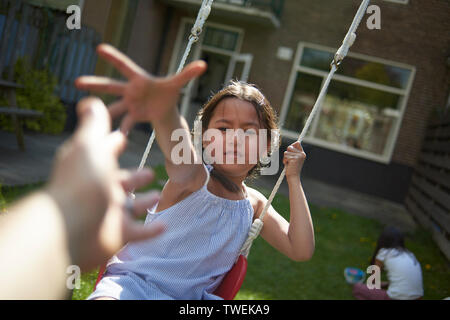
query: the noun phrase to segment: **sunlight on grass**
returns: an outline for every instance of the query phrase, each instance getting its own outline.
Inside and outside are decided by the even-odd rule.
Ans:
[[[235,298],[235,300],[272,300],[273,298],[267,295],[265,295],[259,292],[253,292],[249,290],[245,289],[241,289],[238,293]]]
[[[352,299],[351,288],[344,280],[343,272],[346,267],[355,267],[365,270],[373,253],[376,241],[383,227],[379,222],[335,209],[321,207],[310,204],[315,233],[316,247],[314,257],[308,262],[295,262],[290,260],[271,247],[261,237],[255,241],[248,259],[248,271],[243,286],[235,299],[242,300],[301,299]],[[429,232],[420,228],[406,239],[406,245],[416,256],[422,267],[425,294],[424,299],[442,299],[450,296],[450,269],[448,261],[435,244]],[[81,288],[73,292],[73,299],[86,299],[92,291],[97,275],[97,270],[82,275]],[[3,187],[2,191],[7,204],[18,198],[31,192],[42,185],[42,183],[20,187]],[[140,191],[151,189],[161,189],[167,179],[167,175],[163,166],[154,167],[156,177],[153,183]],[[287,219],[289,218],[289,198],[278,194],[274,200],[273,205],[276,210]],[[269,190],[259,190],[267,196]]]
[[[98,267],[97,269],[93,271],[88,273],[84,273],[81,278],[81,280],[80,289],[74,289],[72,297],[72,300],[85,300],[93,291],[96,279],[97,279],[98,271]]]

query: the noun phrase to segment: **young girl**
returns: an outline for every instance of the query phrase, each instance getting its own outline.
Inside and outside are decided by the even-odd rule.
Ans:
[[[115,49],[106,45],[100,45],[98,54],[114,64],[129,81],[125,83],[99,77],[82,77],[75,82],[79,88],[88,89],[120,95],[124,98],[110,107],[111,114],[126,113],[122,125],[122,130],[128,131],[135,121],[150,121],[156,133],[156,139],[165,157],[165,165],[169,178],[163,189],[159,203],[148,214],[146,224],[158,222],[165,224],[167,231],[157,239],[127,245],[109,261],[105,275],[89,299],[219,299],[213,293],[236,260],[254,219],[260,215],[267,200],[261,193],[245,185],[246,177],[259,170],[260,166],[249,161],[255,151],[258,157],[270,148],[271,130],[276,128],[276,116],[268,101],[256,87],[242,83],[232,83],[211,98],[199,113],[203,131],[212,129],[222,133],[223,139],[214,138],[202,141],[203,147],[215,150],[211,154],[217,161],[208,166],[198,159],[190,138],[190,132],[185,120],[179,114],[176,104],[180,89],[189,81],[205,71],[206,64],[200,61],[191,63],[178,75],[162,79],[152,77]],[[276,249],[295,261],[310,260],[314,251],[314,237],[312,221],[300,180],[300,174],[305,156],[300,143],[296,142],[284,154],[283,163],[286,167],[286,177],[289,187],[290,209],[290,222],[288,222],[271,206],[265,218],[261,236]],[[244,149],[239,149],[237,136],[226,136],[230,129],[241,129],[254,135],[265,134],[259,129],[267,129],[267,146],[255,146],[246,137]],[[188,163],[175,164],[173,150],[178,143],[170,138],[175,130],[182,133],[188,144]],[[230,158],[235,160],[240,157],[246,161],[225,161]],[[223,153],[218,152],[222,145]]]
[[[424,295],[423,288],[421,266],[412,252],[406,249],[404,242],[404,235],[401,231],[394,227],[388,225],[383,231],[379,238],[374,254],[371,261],[371,265],[376,265],[382,269],[386,269],[388,279],[388,283],[381,283],[381,287],[389,286],[387,290],[381,289],[368,289],[367,285],[362,283],[356,284],[353,288],[353,293],[356,298],[360,300],[388,300],[392,299],[403,300],[410,300],[419,299]]]

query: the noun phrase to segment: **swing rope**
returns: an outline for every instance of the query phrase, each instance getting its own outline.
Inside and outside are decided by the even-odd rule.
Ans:
[[[322,104],[327,92],[331,80],[339,66],[347,55],[350,48],[356,39],[356,31],[362,20],[368,7],[370,0],[363,0],[341,45],[337,51],[331,64],[331,68],[329,73],[310,114],[307,119],[305,124],[297,140],[301,143],[311,124],[314,117],[321,108]],[[241,249],[240,254],[248,257],[253,242],[259,235],[263,226],[263,220],[270,206],[284,179],[286,171],[286,166],[281,173],[260,215],[252,224],[248,236]],[[193,44],[198,41],[204,25],[210,13],[212,4],[214,0],[203,0],[195,22],[190,34],[188,42],[180,63],[176,72],[178,74],[183,68],[190,53]],[[143,168],[146,162],[155,138],[154,129],[148,142],[139,166],[139,171]]]
[[[189,55],[193,44],[198,41],[200,35],[203,29],[203,27],[211,11],[211,7],[214,0],[203,0],[197,16],[196,20],[189,36],[188,42],[181,60],[177,69],[176,74],[180,73],[184,67],[184,66]],[[155,139],[155,132],[154,129],[149,139],[145,150],[140,163],[138,170],[142,170],[144,166],[147,161],[149,154]]]
[[[254,240],[259,236],[263,226],[263,220],[284,178],[286,171],[286,166],[279,177],[260,216],[253,223],[250,229],[248,236],[241,249],[240,254],[235,265],[222,282],[218,295],[227,299],[233,299],[240,287],[245,276],[247,258]],[[309,116],[301,132],[297,141],[302,141],[308,130],[316,113],[318,113],[325,97],[332,78],[353,44],[356,38],[356,31],[368,7],[370,0],[363,0],[348,32],[345,37],[341,46],[337,51],[331,64],[331,69]],[[197,16],[194,26],[191,30],[188,43],[176,73],[181,72],[193,45],[199,38],[204,24],[210,13],[213,0],[203,0],[202,4]],[[145,164],[155,138],[154,129],[150,138],[138,169],[141,170]],[[104,272],[100,271],[96,286]]]
[[[314,117],[321,108],[323,101],[325,97],[331,80],[339,66],[347,55],[350,48],[353,44],[356,38],[356,31],[368,7],[370,0],[363,0],[345,37],[341,46],[337,51],[331,64],[331,68],[329,73],[311,112],[307,119],[305,124],[297,140],[301,143],[311,124]],[[286,167],[284,167],[264,207],[262,212],[259,217],[255,219],[250,229],[249,234],[241,249],[240,255],[246,256],[247,258],[254,240],[259,236],[263,226],[263,220],[280,186],[284,179],[286,171]]]

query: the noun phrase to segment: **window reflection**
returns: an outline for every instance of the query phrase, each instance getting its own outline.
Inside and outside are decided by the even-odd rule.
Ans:
[[[354,78],[392,87],[406,89],[411,74],[410,70],[394,66],[371,61],[368,61],[353,57],[347,56],[344,63],[340,65],[336,73]],[[304,48],[300,65],[303,66],[328,72],[330,69],[330,64],[333,59],[334,54],[331,52],[309,48]]]
[[[321,87],[322,82],[322,78],[304,73],[299,72],[297,75],[295,86],[287,116],[285,120],[284,127],[285,128],[295,132],[300,132],[305,124],[306,120],[312,109]]]
[[[394,129],[400,120],[402,103],[405,99],[406,89],[412,75],[412,70],[400,67],[352,57],[347,57],[345,61],[340,67],[338,72],[342,77],[334,78],[331,82],[320,112],[307,133],[307,137],[322,141],[326,144],[338,146],[343,149],[359,150],[379,156],[385,156],[388,152],[388,147],[394,137]],[[300,133],[310,113],[319,94],[323,82],[329,70],[334,53],[327,51],[304,47],[297,71],[296,79],[284,121],[283,128],[293,133]],[[324,71],[323,76],[313,70]]]

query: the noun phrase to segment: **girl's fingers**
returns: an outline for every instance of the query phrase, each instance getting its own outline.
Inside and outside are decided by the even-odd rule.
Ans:
[[[123,75],[129,79],[137,75],[145,73],[143,70],[128,57],[124,54],[112,46],[107,44],[101,44],[97,47],[97,51],[100,56],[109,62]]]
[[[126,86],[126,82],[119,81],[104,77],[90,76],[81,76],[75,80],[75,85],[78,89],[83,90],[92,91],[109,94],[121,96],[124,94]]]
[[[300,159],[304,160],[306,159],[306,155],[300,154],[296,154],[298,155],[285,155],[285,157],[283,158],[290,159]]]
[[[298,150],[303,152],[303,149],[300,143],[301,142],[296,141],[298,142],[296,142],[288,147],[287,150],[295,151]]]
[[[196,61],[192,62],[185,67],[180,73],[174,76],[174,77],[170,80],[174,82],[177,87],[181,88],[185,86],[189,81],[199,76],[206,71],[207,67],[207,66],[206,62],[199,60],[200,61]]]
[[[120,131],[121,131],[127,136],[130,130],[131,130],[135,123],[135,121],[131,115],[129,114],[127,114],[123,119],[120,126]]]
[[[147,168],[143,168],[142,170],[137,170],[133,171],[123,170],[121,173],[121,180],[122,186],[126,192],[130,192],[137,189],[141,188],[147,185],[154,179],[154,175],[153,171]]]
[[[303,150],[301,143],[298,141],[296,141],[293,145],[294,147],[300,150]]]
[[[303,152],[298,152],[300,151],[295,152],[291,152],[287,151],[285,153],[284,151],[284,156],[291,157],[306,158],[306,154]]]
[[[119,116],[127,111],[127,108],[123,100],[119,100],[119,101],[113,103],[108,106],[108,111],[110,115],[113,119]]]
[[[289,146],[286,151],[286,152],[290,152],[288,151],[293,152],[298,152],[299,150],[291,146]]]

